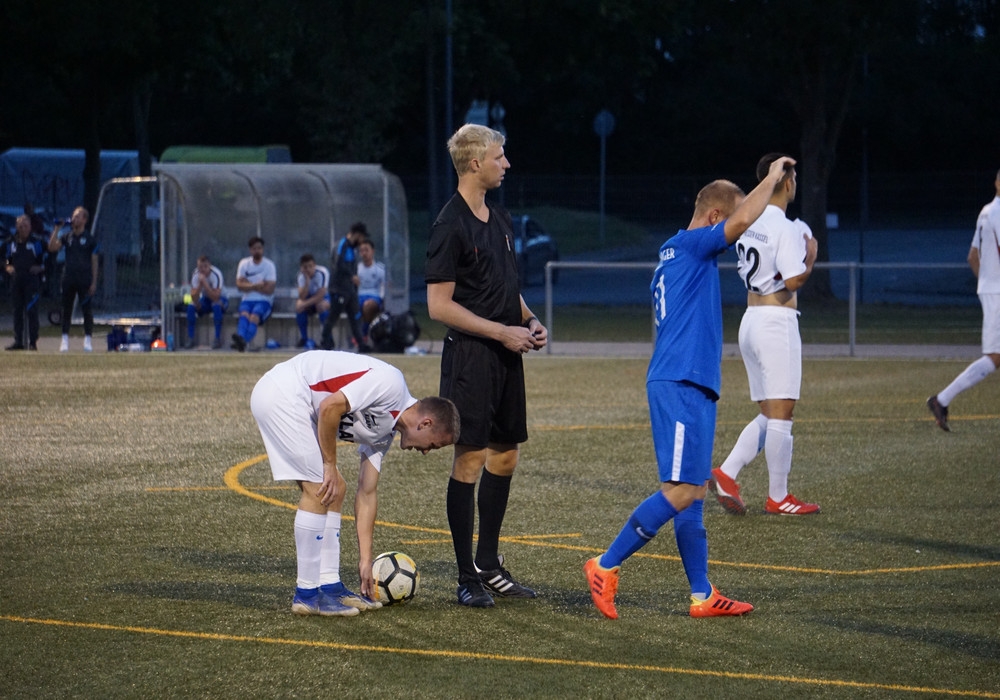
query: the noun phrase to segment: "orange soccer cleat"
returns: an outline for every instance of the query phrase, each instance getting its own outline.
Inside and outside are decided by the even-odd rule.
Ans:
[[[598,556],[587,561],[584,565],[584,572],[587,579],[594,604],[603,615],[610,619],[617,619],[618,615],[614,601],[618,585],[620,566],[609,569],[601,567]]]
[[[740,616],[755,610],[752,604],[732,600],[722,595],[713,585],[710,597],[703,601],[695,599],[692,595],[689,616],[699,618],[719,616]]]

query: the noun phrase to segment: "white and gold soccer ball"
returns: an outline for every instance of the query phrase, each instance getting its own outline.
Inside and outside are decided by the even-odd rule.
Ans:
[[[413,598],[417,591],[419,586],[420,573],[414,560],[409,556],[400,552],[393,551],[380,554],[373,560],[372,571],[375,582],[377,600],[386,605],[391,605],[405,602]]]

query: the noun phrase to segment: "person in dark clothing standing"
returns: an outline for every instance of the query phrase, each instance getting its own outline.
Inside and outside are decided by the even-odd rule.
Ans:
[[[31,218],[27,215],[20,215],[16,221],[16,236],[5,245],[6,272],[12,279],[12,303],[14,318],[14,343],[5,350],[37,350],[37,342],[39,330],[38,304],[41,287],[41,278],[44,260],[44,248],[41,242],[31,236],[32,231]],[[28,319],[28,338],[24,336],[25,315]]]
[[[520,293],[510,213],[486,201],[486,192],[499,188],[510,165],[504,153],[504,134],[480,125],[466,124],[449,139],[448,149],[458,176],[457,192],[436,217],[429,240],[426,269],[428,311],[432,319],[447,325],[441,361],[440,394],[456,403],[461,417],[461,433],[456,443],[445,504],[458,567],[458,604],[481,609],[494,606],[493,596],[534,599],[536,592],[511,577],[498,550],[500,532],[506,511],[512,477],[519,460],[519,444],[527,440],[526,403],[522,354],[545,347],[548,331],[531,312]],[[478,545],[472,557],[476,505],[480,511]],[[475,492],[479,480],[478,501]]]
[[[49,251],[55,253],[65,246],[65,264],[62,282],[62,336],[60,352],[67,352],[69,348],[69,333],[74,303],[78,297],[84,320],[84,352],[91,352],[93,325],[92,300],[97,287],[99,246],[94,236],[85,230],[90,217],[88,210],[82,206],[75,209],[70,221],[71,231],[61,236],[62,224],[57,223],[53,229],[48,246]]]
[[[335,345],[332,336],[333,327],[338,321],[342,311],[346,311],[352,335],[360,352],[369,350],[363,338],[358,291],[359,280],[357,274],[358,256],[357,247],[361,240],[367,237],[367,228],[363,222],[356,222],[350,228],[347,234],[336,247],[331,260],[332,273],[329,287],[331,308],[322,328],[321,347],[327,350],[333,349]]]

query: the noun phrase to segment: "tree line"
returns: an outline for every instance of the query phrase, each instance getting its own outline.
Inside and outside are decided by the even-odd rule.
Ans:
[[[87,177],[96,181],[96,155],[103,148],[137,149],[146,170],[152,157],[174,144],[253,145],[284,143],[300,162],[378,162],[405,176],[425,174],[437,199],[447,195],[446,124],[459,125],[473,99],[503,105],[512,163],[526,174],[596,172],[594,116],[605,108],[616,117],[606,164],[609,173],[688,173],[718,176],[748,175],[760,154],[778,149],[799,158],[801,213],[825,244],[826,188],[834,168],[888,172],[996,168],[999,154],[994,105],[1000,86],[1000,0],[517,0],[109,0],[7,0],[0,9],[8,40],[1,68],[6,95],[0,106],[0,146],[81,147],[88,153]]]

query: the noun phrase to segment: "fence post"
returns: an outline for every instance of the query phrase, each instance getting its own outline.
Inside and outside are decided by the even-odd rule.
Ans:
[[[849,265],[849,357],[855,357],[856,337],[857,276],[858,270],[858,263],[851,261]]]
[[[553,316],[553,302],[552,273],[553,261],[547,261],[544,268],[545,284],[545,323],[548,334],[548,338],[546,348],[546,353],[552,355],[553,334],[552,330]]]

